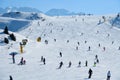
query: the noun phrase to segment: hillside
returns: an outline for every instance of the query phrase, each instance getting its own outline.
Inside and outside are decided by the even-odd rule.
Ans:
[[[120,43],[120,32],[119,28],[115,25],[113,27],[112,23],[114,23],[113,20],[117,21],[116,25],[120,21],[116,20],[116,15],[108,16],[110,15],[106,16],[104,20],[103,16],[77,16],[79,15],[73,16],[55,16],[51,17],[44,15],[40,16],[44,19],[31,20],[27,20],[24,16],[24,19],[17,19],[16,17],[12,18],[8,17],[4,17],[0,18],[0,20],[1,24],[6,23],[10,24],[13,26],[9,26],[9,29],[13,30],[17,40],[15,42],[10,40],[10,43],[8,44],[3,43],[3,39],[5,36],[8,37],[8,35],[3,34],[3,27],[1,28],[2,24],[0,27],[0,59],[1,60],[0,64],[0,80],[7,80],[9,79],[9,75],[12,75],[14,80],[106,80],[106,76],[108,71],[110,70],[111,72],[111,80],[119,80],[120,78],[119,73],[120,75],[120,62],[119,64],[120,56],[120,49],[119,51]],[[20,54],[20,47],[19,43],[23,40],[21,39],[28,39],[28,43],[24,46],[23,51],[24,49],[24,53]],[[20,21],[22,26],[21,27],[23,28],[15,29],[11,29],[14,27],[11,27],[18,24],[14,23],[10,23],[15,20],[16,20]],[[12,59],[9,53],[14,52],[14,51],[19,53],[15,56],[16,63],[14,64],[12,63]],[[88,79],[88,71],[90,67],[93,71],[92,79]],[[26,65],[18,65],[21,59],[22,56],[26,61]],[[93,67],[95,60],[95,55],[98,55],[99,63],[97,63],[95,67]],[[45,66],[40,60],[41,60],[41,56],[45,57],[46,61],[46,62]],[[60,70],[58,69],[60,61],[63,61],[63,65]],[[23,21],[28,21],[27,25],[22,25]],[[37,37],[41,37],[41,42],[37,42]],[[68,68],[68,64],[71,60],[72,64],[70,68]],[[88,61],[88,65],[89,66],[85,67],[85,63],[86,59]],[[78,67],[78,62],[81,61],[81,67]],[[58,54],[62,51],[62,57]],[[47,40],[48,44],[45,43],[45,40]],[[90,45],[90,49],[89,51],[89,47]],[[9,49],[7,48],[10,47]]]

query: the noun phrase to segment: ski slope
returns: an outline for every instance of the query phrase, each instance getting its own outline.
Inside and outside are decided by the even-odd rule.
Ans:
[[[16,42],[10,41],[10,43],[8,44],[0,43],[0,80],[7,80],[9,79],[9,75],[12,75],[13,79],[18,80],[88,80],[88,71],[90,67],[93,71],[93,74],[91,79],[89,80],[106,80],[107,73],[110,69],[111,73],[111,80],[119,80],[120,78],[119,73],[120,75],[120,62],[119,64],[120,56],[120,50],[118,50],[118,49],[120,45],[120,30],[114,26],[111,26],[110,19],[108,15],[106,18],[107,19],[105,22],[98,24],[100,19],[102,20],[102,16],[56,16],[52,17],[46,16],[44,14],[45,21],[39,20],[32,20],[27,27],[20,30],[15,33],[17,40]],[[26,39],[25,38],[29,39],[27,44],[24,48],[24,53],[21,54],[20,52],[19,45],[19,41],[20,43],[22,39]],[[19,52],[15,57],[16,63],[14,64],[12,63],[12,59],[9,53],[11,52],[14,51]],[[97,67],[93,67],[93,66],[95,59],[95,55],[98,55],[98,58],[100,63],[95,66]],[[21,61],[20,60],[22,56],[26,61],[26,65],[19,65],[17,64]],[[3,34],[1,28],[0,33],[0,41],[2,41],[4,36],[8,37],[8,35]],[[41,58],[43,55],[46,59],[46,66],[45,64],[44,66],[42,62],[40,62]],[[63,65],[61,69],[56,69],[58,68],[61,61],[63,61]],[[41,42],[37,42],[36,40],[38,37],[42,37]],[[73,62],[72,63],[71,67],[67,69],[69,61]],[[85,63],[86,59],[88,62],[88,67],[85,67]],[[59,54],[61,51],[64,57],[60,57]],[[81,67],[78,67],[78,62],[81,61]],[[48,44],[45,44],[44,40],[48,40]],[[88,46],[92,47],[90,51],[88,51]],[[107,48],[104,52],[103,47]],[[100,42],[101,46],[99,47],[98,45]],[[78,47],[78,50],[76,50],[76,47]],[[77,44],[79,41],[80,45]],[[113,40],[115,42],[112,44]],[[53,40],[56,39],[56,42]],[[68,44],[67,40],[69,40]],[[87,43],[84,42],[87,41]],[[10,49],[7,48],[10,47]]]

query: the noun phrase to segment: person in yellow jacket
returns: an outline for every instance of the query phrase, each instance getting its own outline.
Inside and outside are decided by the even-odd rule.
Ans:
[[[41,42],[41,37],[38,37],[37,40],[37,42]]]

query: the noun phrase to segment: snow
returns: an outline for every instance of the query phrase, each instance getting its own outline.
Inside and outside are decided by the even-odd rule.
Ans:
[[[41,16],[46,19],[44,20],[46,21],[38,20],[31,20],[29,24],[23,28],[18,31],[16,29],[12,29],[12,26],[9,26],[9,28],[15,31],[15,35],[17,39],[17,41],[15,42],[10,40],[10,44],[7,44],[0,42],[0,80],[7,80],[9,79],[9,75],[12,75],[14,80],[90,80],[88,79],[88,71],[90,67],[93,71],[93,74],[91,80],[106,80],[106,76],[108,71],[110,70],[111,72],[111,80],[119,80],[120,78],[119,73],[120,75],[120,62],[119,64],[120,56],[120,50],[118,50],[118,49],[120,45],[120,30],[113,28],[109,22],[109,18],[107,16],[107,21],[102,23],[98,25],[99,19],[103,20],[101,16],[57,16],[51,17],[43,15]],[[24,53],[20,53],[19,44],[22,40],[27,38],[28,39],[28,43],[24,46],[23,51],[24,49]],[[13,51],[19,52],[19,54],[15,56],[16,62],[15,64],[12,64],[12,57],[8,54]],[[97,67],[93,67],[93,66],[95,59],[95,55],[98,55],[98,60],[99,58],[100,63],[95,66]],[[2,23],[7,21],[8,22],[12,25],[18,25],[10,22],[14,21],[14,19],[6,18],[2,17],[7,20],[0,22]],[[26,61],[26,65],[19,65],[17,64],[21,61],[20,60],[22,56]],[[0,33],[0,41],[3,41],[4,36],[9,36],[2,33],[3,30],[1,28]],[[40,62],[42,56],[46,58],[46,66],[45,64],[44,66],[42,62]],[[58,68],[61,61],[63,61],[63,65],[61,69],[56,69]],[[68,69],[67,67],[70,60],[72,62],[72,66]],[[41,42],[37,42],[36,40],[39,36],[42,38]],[[85,63],[86,59],[88,62],[88,67],[85,67]],[[59,52],[62,52],[63,56],[64,57],[59,57]],[[81,62],[81,67],[77,67],[80,60]],[[48,44],[45,44],[44,40],[48,40]],[[90,51],[88,51],[88,46],[92,47]],[[21,25],[23,26],[22,21],[24,20],[15,19],[21,21]],[[103,47],[107,48],[104,52]],[[99,47],[98,45],[100,42],[101,46]],[[77,42],[80,42],[80,45],[77,44]],[[78,50],[76,50],[77,45],[78,46]],[[67,43],[67,40],[69,40],[69,43]],[[56,39],[56,42],[53,40]],[[87,41],[86,45],[85,41]],[[113,45],[112,41],[114,41]],[[10,49],[7,48],[10,47]],[[99,31],[98,33],[96,32]]]

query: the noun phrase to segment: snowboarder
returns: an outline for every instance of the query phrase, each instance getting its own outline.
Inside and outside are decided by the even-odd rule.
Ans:
[[[13,80],[12,76],[10,74],[9,78],[11,79],[8,80]]]
[[[62,57],[62,53],[61,52],[59,53],[60,57]]]
[[[61,69],[62,65],[63,67],[63,62],[61,61],[59,66],[58,69]]]
[[[81,67],[81,61],[79,61],[78,66],[79,67]]]
[[[110,71],[108,71],[107,76],[107,80],[110,80],[111,75]]]
[[[68,67],[69,68],[70,68],[72,64],[70,60]]]
[[[86,68],[88,65],[88,61],[86,59],[85,66]]]
[[[88,74],[89,74],[88,78],[90,79],[93,73],[94,72],[90,69],[89,68]]]
[[[45,66],[46,63],[46,59],[44,57],[43,59],[43,63]]]

